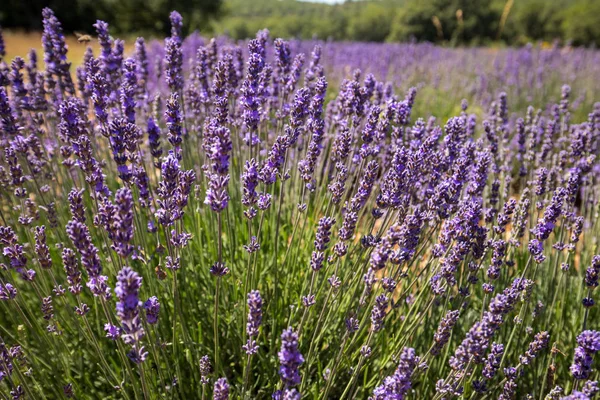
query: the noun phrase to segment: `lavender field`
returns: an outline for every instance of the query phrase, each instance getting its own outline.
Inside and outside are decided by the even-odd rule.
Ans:
[[[182,37],[182,16],[172,12],[170,37],[128,44],[111,36],[105,21],[92,26],[96,36],[82,59],[71,57],[61,25],[50,9],[44,9],[41,51],[6,47],[0,29],[0,263],[0,399],[347,399],[399,400],[404,399],[593,399],[600,390],[600,324],[596,288],[600,282],[599,215],[600,173],[600,50],[532,45],[521,48],[445,48],[427,44],[384,44],[283,40],[259,30],[254,40],[238,42],[225,38]]]

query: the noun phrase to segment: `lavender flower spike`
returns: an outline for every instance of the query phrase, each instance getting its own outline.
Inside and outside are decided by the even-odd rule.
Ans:
[[[143,306],[146,311],[146,319],[149,324],[153,325],[157,323],[159,315],[160,309],[160,303],[156,296],[152,296],[145,302]]]
[[[592,367],[592,356],[600,350],[600,331],[585,330],[577,338],[578,347],[576,347],[573,362],[570,368],[571,373],[575,379],[580,380],[588,379],[591,373]]]
[[[144,335],[144,331],[140,317],[140,308],[142,304],[139,299],[139,291],[141,286],[142,278],[134,271],[130,267],[126,266],[118,273],[117,280],[117,284],[115,289],[115,293],[118,300],[116,305],[117,315],[122,325],[123,331],[122,337],[125,343],[135,345]]]
[[[280,365],[279,374],[286,388],[290,388],[299,385],[301,381],[299,370],[300,365],[305,361],[298,349],[298,334],[290,327],[282,333],[281,338],[282,342],[281,349],[278,354]]]
[[[259,335],[259,329],[262,322],[262,309],[263,303],[259,290],[254,290],[249,293],[247,302],[249,310],[246,331],[249,337],[246,344],[243,347],[247,354],[256,354],[258,347],[255,340],[252,339]]]
[[[402,352],[398,366],[394,374],[385,378],[384,383],[373,390],[373,400],[388,400],[392,399],[399,400],[403,400],[405,396],[410,390],[412,386],[411,378],[413,373],[419,362],[419,360],[414,349],[405,347]]]
[[[216,381],[214,385],[213,396],[213,400],[228,400],[229,398],[229,385],[226,378],[221,378]]]
[[[443,318],[439,325],[434,337],[435,342],[431,350],[431,354],[435,355],[439,354],[441,350],[448,341],[452,330],[457,321],[460,314],[458,310],[449,311]]]

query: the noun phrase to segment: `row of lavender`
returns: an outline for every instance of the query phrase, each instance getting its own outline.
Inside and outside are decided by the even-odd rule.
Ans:
[[[550,99],[559,100],[561,84],[569,84],[576,94],[573,99],[571,111],[583,119],[587,114],[584,109],[589,109],[595,100],[593,96],[600,88],[594,68],[600,60],[600,52],[579,48],[565,48],[553,47],[548,49],[531,45],[516,49],[490,49],[486,48],[448,49],[428,44],[396,44],[350,43],[290,40],[289,45],[292,53],[309,55],[317,44],[321,49],[321,64],[329,80],[338,83],[349,76],[355,68],[367,73],[372,73],[381,80],[393,82],[396,87],[407,89],[414,86],[426,89],[428,95],[418,103],[417,111],[428,116],[434,108],[436,115],[452,116],[451,112],[458,112],[461,98],[469,98],[479,112],[490,107],[500,87],[511,98],[513,107],[525,109],[531,103],[541,106],[551,106]],[[198,47],[206,44],[204,38],[192,33],[183,43],[183,56],[191,62],[183,64],[184,71],[189,72],[188,68],[193,68],[193,60]],[[148,46],[151,54],[157,58],[149,66],[150,75],[155,76],[164,58],[163,42],[153,41]],[[216,38],[217,46],[230,44],[227,38]],[[241,44],[244,57],[247,57],[247,45]],[[273,50],[268,47],[267,58],[273,58]],[[443,95],[441,99],[428,94]],[[164,80],[159,80],[158,84],[165,85]]]
[[[180,14],[171,13],[172,33],[161,45],[138,39],[132,56],[124,55],[124,42],[110,37],[106,22],[95,23],[101,52],[87,51],[81,66],[72,71],[59,21],[48,8],[44,12],[44,69],[38,69],[36,54],[0,63],[1,216],[0,239],[4,262],[0,271],[0,393],[3,398],[155,398],[396,399],[411,398],[592,399],[599,390],[593,356],[600,348],[594,290],[600,281],[600,256],[595,256],[599,188],[600,104],[588,110],[588,118],[574,123],[573,112],[589,104],[598,84],[593,68],[598,52],[524,49],[504,51],[502,60],[475,75],[441,70],[474,68],[485,50],[462,50],[457,54],[433,47],[271,41],[266,30],[241,46],[222,40],[182,39]],[[438,121],[425,106],[436,92],[471,86],[480,109],[463,100],[455,117]],[[559,98],[556,104],[537,104],[543,109],[511,107],[505,88],[519,101]],[[396,88],[412,78],[426,83],[397,95]],[[429,90],[422,116],[418,113],[419,93]],[[366,70],[342,71],[340,65],[355,64]],[[572,82],[579,90],[557,86],[557,80]],[[381,54],[381,59],[366,59],[363,54]]]

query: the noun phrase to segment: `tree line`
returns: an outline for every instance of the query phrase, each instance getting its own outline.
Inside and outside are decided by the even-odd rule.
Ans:
[[[5,28],[32,30],[42,30],[41,10],[45,7],[50,7],[62,23],[63,29],[67,32],[79,31],[83,33],[93,33],[92,25],[100,18],[110,24],[111,32],[122,34],[143,35],[165,35],[170,31],[169,15],[172,10],[178,10],[184,18],[185,22],[184,26],[186,33],[196,30],[204,30],[217,18],[222,7],[222,0],[26,0],[0,0],[0,25]]]
[[[482,45],[498,41],[513,45],[524,44],[531,41],[553,41],[557,39],[577,45],[600,45],[600,1],[596,0],[374,0],[368,1],[350,0],[337,4],[309,3],[292,0],[229,0],[224,3],[224,17],[214,23],[216,32],[226,33],[237,39],[250,37],[259,29],[267,27],[274,36],[308,38],[317,37],[323,39],[368,41],[376,42],[413,40],[465,45]]]

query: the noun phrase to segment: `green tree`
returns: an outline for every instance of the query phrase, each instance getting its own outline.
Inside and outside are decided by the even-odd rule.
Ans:
[[[394,14],[394,9],[378,3],[371,2],[361,7],[356,11],[354,11],[348,21],[347,32],[347,38],[359,41],[365,41],[382,42],[389,36]]]
[[[202,30],[208,27],[207,22],[212,18],[218,15],[222,5],[222,0],[73,0],[69,1],[59,0],[1,0],[0,5],[0,24],[5,27],[16,27],[33,30],[40,30],[42,26],[41,10],[45,7],[51,7],[67,32],[77,30],[87,32],[93,32],[92,25],[96,19],[106,20],[111,26],[111,31],[122,33],[146,33],[151,32],[165,34],[169,32],[169,13],[173,10],[179,11],[184,18],[184,28],[187,32],[198,29]]]
[[[580,45],[591,44],[600,45],[600,23],[599,19],[600,13],[600,2],[596,0],[582,0],[569,7],[565,12],[565,17],[563,23],[564,35],[567,40],[572,40],[575,45]]]
[[[491,39],[495,36],[502,9],[490,2],[484,2],[477,0],[433,0],[429,1],[415,0],[409,0],[404,8],[399,11],[392,27],[391,33],[388,39],[393,41],[408,40],[413,37],[419,40],[434,41],[453,41],[459,43],[468,42],[475,38]]]
[[[515,43],[522,44],[532,40],[545,40],[550,41],[556,38],[562,37],[563,32],[561,27],[564,16],[563,10],[568,6],[569,0],[529,0],[525,2],[516,1],[505,26],[503,37],[511,43]]]

